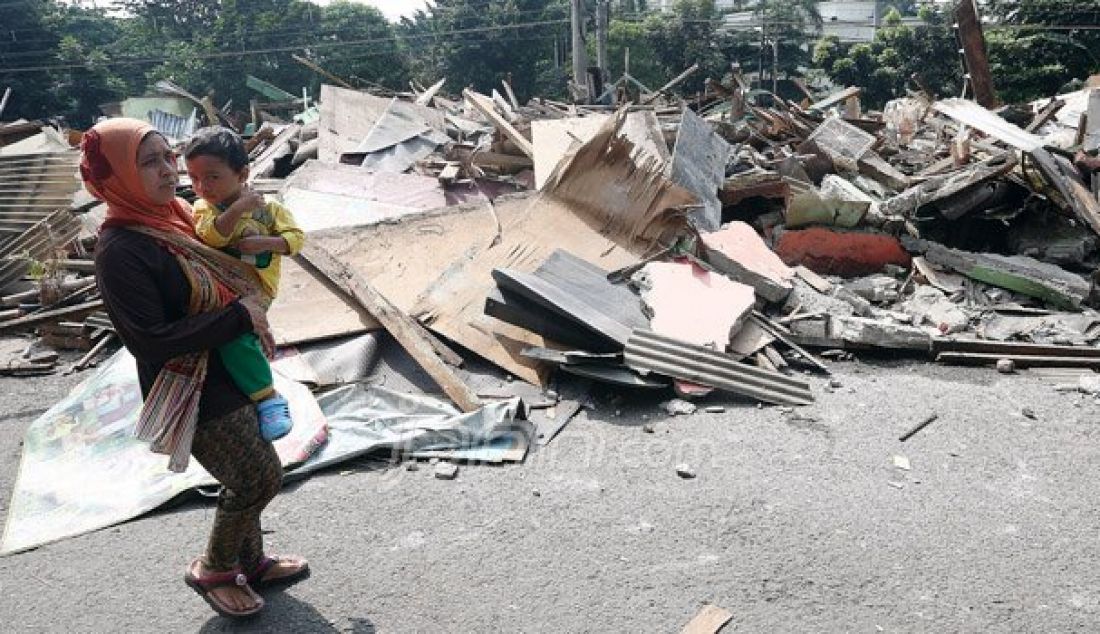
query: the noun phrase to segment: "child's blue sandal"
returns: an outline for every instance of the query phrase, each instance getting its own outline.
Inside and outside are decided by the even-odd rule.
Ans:
[[[274,441],[288,434],[294,425],[291,418],[288,401],[279,394],[260,402],[257,406],[261,436],[268,441]]]

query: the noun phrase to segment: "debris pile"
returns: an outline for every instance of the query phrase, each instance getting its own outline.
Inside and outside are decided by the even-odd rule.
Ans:
[[[752,93],[738,74],[726,83],[709,80],[707,92],[689,104],[666,87],[625,104],[627,77],[606,93],[603,105],[566,104],[536,97],[521,105],[506,81],[489,95],[468,89],[448,97],[445,79],[407,94],[378,94],[325,84],[313,104],[255,77],[246,82],[264,98],[250,103],[248,137],[252,185],[283,200],[309,235],[307,250],[284,269],[284,290],[270,316],[284,347],[385,329],[463,411],[473,411],[484,402],[461,369],[463,348],[526,383],[545,388],[554,369],[592,381],[643,389],[669,389],[685,400],[720,391],[765,403],[800,406],[813,400],[811,384],[798,370],[828,373],[828,366],[809,349],[902,351],[946,362],[1014,367],[1100,367],[1095,269],[1100,261],[1100,183],[1088,154],[1100,149],[1100,90],[1090,89],[1030,105],[1024,128],[972,101],[913,93],[878,112],[862,112],[858,86],[802,103]],[[45,344],[87,352],[74,369],[84,369],[115,340],[96,294],[89,255],[102,209],[79,190],[72,139],[50,128],[26,139],[27,121],[0,127],[0,221],[0,333],[35,331]],[[166,81],[158,96],[125,100],[111,114],[145,117],[174,142],[182,142],[202,124],[233,125],[234,116]],[[0,372],[48,372],[52,362],[18,357],[0,365]],[[193,196],[184,175],[180,195]]]

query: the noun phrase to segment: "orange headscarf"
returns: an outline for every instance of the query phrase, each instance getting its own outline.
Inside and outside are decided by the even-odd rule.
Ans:
[[[125,118],[112,118],[99,123],[85,133],[82,140],[83,153],[80,170],[86,189],[94,196],[108,204],[108,212],[104,226],[142,225],[170,233],[176,233],[196,237],[192,209],[186,201],[176,197],[170,204],[159,205],[151,201],[145,193],[137,163],[139,146],[148,134],[159,133],[149,124],[140,120]]]

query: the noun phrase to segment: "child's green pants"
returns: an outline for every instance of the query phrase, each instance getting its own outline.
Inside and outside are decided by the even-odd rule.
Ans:
[[[218,348],[218,352],[227,371],[237,386],[255,403],[270,397],[274,394],[273,377],[269,363],[264,354],[257,335],[253,333],[247,333]]]

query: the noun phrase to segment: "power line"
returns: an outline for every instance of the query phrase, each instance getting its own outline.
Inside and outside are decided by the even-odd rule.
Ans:
[[[394,36],[390,37],[332,42],[317,42],[255,50],[237,51],[222,51],[207,53],[197,53],[189,57],[193,59],[214,59],[244,55],[256,55],[269,53],[292,52],[304,49],[320,49],[362,46],[392,42],[397,43],[403,40],[429,39],[447,36],[513,30],[533,27],[568,23],[568,20],[546,20],[533,22],[452,30],[451,31],[400,37]],[[50,65],[0,69],[0,73],[19,73],[82,68],[85,64],[60,64]],[[165,57],[152,58],[124,59],[111,60],[98,65],[104,67],[127,65],[153,64],[173,61],[173,58]]]

